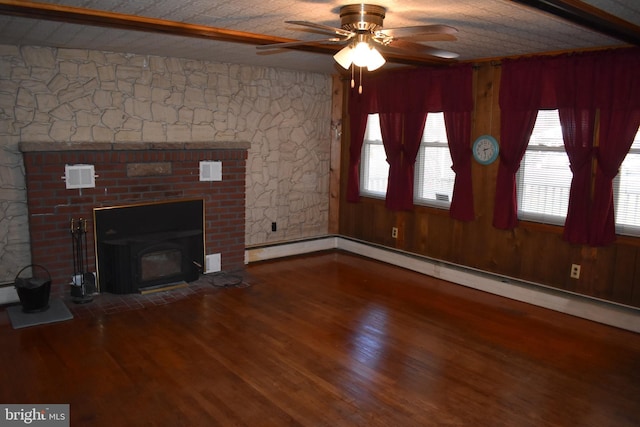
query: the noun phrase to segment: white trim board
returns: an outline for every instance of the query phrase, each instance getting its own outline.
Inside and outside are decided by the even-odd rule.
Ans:
[[[337,242],[338,237],[325,237],[323,238],[304,240],[251,248],[245,249],[245,263],[248,263],[297,255],[325,250],[335,249],[339,246]]]
[[[394,250],[336,236],[250,248],[245,251],[245,261],[248,263],[332,249],[340,249],[464,286],[593,321],[638,333],[640,333],[640,310],[617,304],[563,291],[540,285],[502,276]]]

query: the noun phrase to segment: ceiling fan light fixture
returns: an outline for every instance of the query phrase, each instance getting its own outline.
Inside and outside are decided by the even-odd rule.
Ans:
[[[376,48],[371,46],[368,42],[363,41],[356,43],[355,47],[352,45],[346,46],[334,55],[334,59],[339,65],[345,69],[349,69],[353,65],[363,68],[366,67],[368,71],[372,71],[376,70],[385,64],[386,60]]]
[[[353,64],[359,67],[365,67],[368,65],[371,54],[371,48],[369,44],[364,41],[359,41],[353,49],[352,56]]]
[[[345,47],[333,56],[334,60],[343,68],[348,70],[353,62],[352,58],[353,54],[351,45]]]
[[[386,63],[385,59],[376,48],[372,47],[371,48],[370,54],[367,66],[368,71],[372,71],[376,70],[382,66]]]

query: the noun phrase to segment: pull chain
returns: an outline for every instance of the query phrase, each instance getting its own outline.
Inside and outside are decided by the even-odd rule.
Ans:
[[[351,88],[353,88],[355,87],[354,72],[354,65],[351,65]]]

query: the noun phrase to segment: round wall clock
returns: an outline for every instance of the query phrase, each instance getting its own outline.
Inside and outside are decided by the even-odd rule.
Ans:
[[[472,150],[475,160],[479,163],[484,165],[488,165],[494,162],[498,158],[499,150],[499,145],[496,139],[489,135],[482,135],[476,139],[473,145]]]

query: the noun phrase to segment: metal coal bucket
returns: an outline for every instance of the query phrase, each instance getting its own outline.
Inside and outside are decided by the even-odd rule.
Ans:
[[[49,307],[49,300],[51,284],[51,276],[47,269],[39,265],[32,264],[23,268],[17,275],[14,284],[18,294],[24,312],[28,313],[46,311]],[[30,270],[30,276],[27,270]]]

